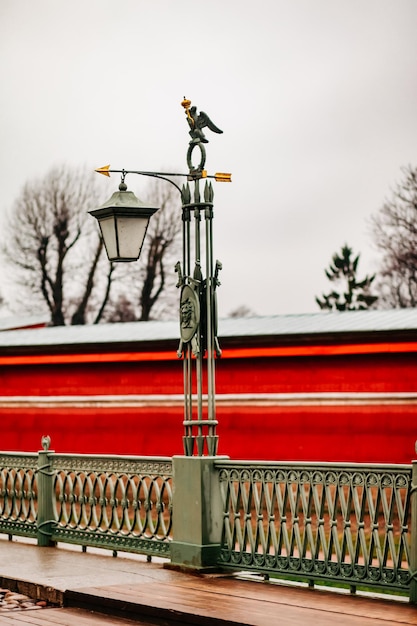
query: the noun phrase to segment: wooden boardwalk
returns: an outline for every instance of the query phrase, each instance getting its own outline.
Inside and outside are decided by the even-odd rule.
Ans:
[[[341,594],[245,581],[194,577],[193,581],[189,580],[174,584],[147,583],[144,588],[137,585],[88,588],[69,593],[67,601],[72,607],[43,609],[38,611],[31,610],[9,613],[0,613],[0,625],[5,626],[95,626],[112,624],[116,626],[131,626],[138,623],[143,626],[162,625],[184,625],[189,624],[213,626],[233,625],[268,626],[274,625],[291,626],[299,625],[318,626],[342,625],[351,626],[387,626],[417,624],[417,609],[403,602],[347,596]]]
[[[148,563],[143,559],[120,557],[56,548],[44,548],[0,540],[0,585],[29,595],[31,591],[39,598],[63,604],[63,608],[0,612],[0,626],[82,626],[152,624],[182,626],[192,625],[215,626],[398,626],[417,625],[417,608],[405,601],[366,597],[284,585],[252,578],[247,580],[232,574],[213,574],[195,575],[164,568],[164,563]]]
[[[186,576],[173,583],[148,583],[144,585],[133,584],[121,586],[91,587],[67,593],[67,602],[78,607],[93,608],[101,606],[103,610],[120,615],[145,619],[163,619],[165,624],[194,624],[212,626],[238,625],[243,626],[270,626],[276,624],[282,626],[308,625],[327,626],[333,625],[360,626],[372,626],[417,625],[417,608],[403,602],[353,596],[325,591],[291,587],[270,583],[240,580],[235,577]]]

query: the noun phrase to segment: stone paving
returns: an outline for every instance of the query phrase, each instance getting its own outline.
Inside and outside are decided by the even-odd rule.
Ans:
[[[45,600],[37,600],[23,594],[14,592],[0,587],[0,613],[15,611],[43,609],[49,605]]]

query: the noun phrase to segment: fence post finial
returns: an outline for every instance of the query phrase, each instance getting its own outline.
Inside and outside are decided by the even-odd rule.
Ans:
[[[52,541],[53,527],[55,523],[54,516],[54,491],[53,487],[54,483],[54,473],[51,463],[54,451],[49,449],[51,440],[49,436],[42,436],[41,440],[42,448],[38,453],[38,466],[37,473],[38,495],[37,535],[37,542],[39,546],[54,546],[56,542]]]

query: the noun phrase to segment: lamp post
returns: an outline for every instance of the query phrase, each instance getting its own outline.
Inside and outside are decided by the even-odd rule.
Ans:
[[[205,169],[206,154],[205,145],[208,141],[203,132],[205,127],[216,133],[223,133],[204,112],[198,113],[196,107],[191,105],[191,101],[184,98],[183,103],[191,139],[187,151],[188,173],[170,173],[133,170],[116,170],[106,166],[95,171],[108,176],[112,173],[120,173],[122,178],[119,188],[105,204],[89,213],[98,220],[107,253],[110,261],[133,261],[138,260],[150,218],[157,209],[143,203],[126,187],[125,178],[128,173],[158,178],[173,184],[180,193],[182,206],[182,261],[178,261],[175,267],[178,277],[177,287],[181,289],[179,310],[180,326],[180,342],[177,353],[178,357],[183,359],[184,397],[184,433],[183,440],[185,456],[217,456],[218,442],[215,397],[215,357],[221,357],[221,352],[217,337],[217,319],[216,290],[219,285],[218,274],[222,265],[213,257],[213,200],[214,194],[211,179],[221,182],[231,182],[231,175],[223,173],[208,175]],[[185,177],[188,181],[180,188],[173,178]],[[200,161],[194,165],[195,151]]]

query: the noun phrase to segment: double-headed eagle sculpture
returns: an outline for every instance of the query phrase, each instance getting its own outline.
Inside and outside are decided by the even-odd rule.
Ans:
[[[207,127],[212,131],[219,134],[223,133],[211,120],[207,114],[202,111],[198,114],[196,106],[191,106],[191,101],[184,98],[182,105],[185,109],[188,123],[190,127],[189,133],[191,137],[190,145],[201,143],[208,143],[208,140],[205,136],[202,129]]]

